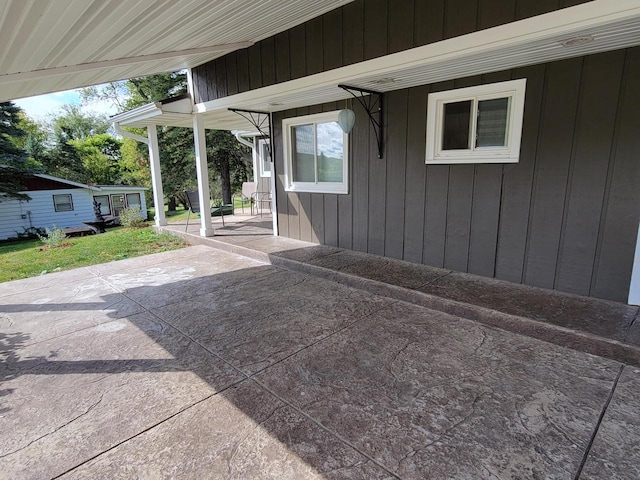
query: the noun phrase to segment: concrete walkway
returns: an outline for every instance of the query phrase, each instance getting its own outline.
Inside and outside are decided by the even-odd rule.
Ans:
[[[484,324],[340,283],[206,246],[195,247],[0,284],[0,341],[3,359],[0,369],[0,478],[175,478],[300,479],[445,478],[635,479],[640,477],[640,368],[496,328]],[[305,250],[291,246],[283,260],[312,266],[322,258],[307,250],[315,260],[304,260]],[[283,239],[263,238],[262,248],[283,252]]]

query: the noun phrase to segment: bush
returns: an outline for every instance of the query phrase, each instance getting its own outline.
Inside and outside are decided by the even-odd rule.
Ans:
[[[120,212],[120,220],[121,224],[125,227],[136,228],[140,228],[146,226],[146,222],[139,208],[126,208]]]
[[[55,248],[60,246],[63,244],[67,237],[62,229],[58,228],[54,224],[54,229],[45,228],[45,235],[37,234],[38,238],[49,248]]]

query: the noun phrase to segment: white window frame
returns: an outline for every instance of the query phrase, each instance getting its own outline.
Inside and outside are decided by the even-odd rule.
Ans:
[[[285,190],[293,192],[304,192],[338,194],[348,194],[348,189],[349,181],[348,177],[349,151],[348,134],[342,132],[343,148],[343,178],[342,182],[293,182],[293,168],[292,143],[293,137],[291,133],[293,127],[302,125],[315,124],[322,123],[337,122],[339,111],[332,111],[323,113],[290,118],[283,120],[282,124],[283,132],[283,136],[285,176]]]
[[[464,88],[448,91],[429,94],[427,111],[426,152],[426,164],[462,164],[485,163],[517,163],[519,159],[522,129],[526,83],[526,79],[510,81]],[[447,150],[442,149],[444,114],[444,108],[446,104],[472,100],[470,138],[474,138],[476,129],[478,101],[494,99],[509,98],[509,109],[507,121],[506,146],[477,147],[473,146],[469,149]]]
[[[73,199],[72,194],[53,194],[53,198],[54,210],[56,212],[63,212],[74,211]],[[61,209],[59,204],[64,205],[68,204],[70,208],[66,209]],[[67,197],[69,201],[58,202],[62,199],[59,197]]]
[[[271,177],[271,170],[265,170],[265,163],[270,163],[270,161],[267,146],[269,143],[269,139],[259,139],[258,142],[258,155],[257,155],[259,174],[261,178]]]

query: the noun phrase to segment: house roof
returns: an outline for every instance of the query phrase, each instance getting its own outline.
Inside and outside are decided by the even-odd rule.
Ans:
[[[89,185],[45,174],[34,174],[31,176],[54,182],[67,185],[71,187],[87,189],[94,191],[116,190],[133,191],[148,190],[148,187],[127,186],[113,185]]]
[[[194,105],[194,112],[202,114],[206,128],[227,130],[254,131],[255,127],[228,108],[274,112],[351,98],[350,94],[337,86],[343,84],[383,92],[524,66],[634,46],[640,44],[640,0],[596,0],[591,2],[392,54],[328,71]],[[191,115],[184,113],[177,119],[174,114],[152,104],[115,117],[122,125],[137,126],[159,124],[192,127]],[[146,115],[152,109],[154,116]]]
[[[0,101],[8,100],[135,77],[193,67],[278,33],[347,3],[352,0],[259,0],[195,0],[185,1],[147,0],[139,1],[104,0],[3,0],[0,7]]]

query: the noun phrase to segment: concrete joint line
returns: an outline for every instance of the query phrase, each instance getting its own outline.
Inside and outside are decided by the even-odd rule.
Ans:
[[[582,460],[574,477],[574,480],[579,480],[584,467],[588,459],[592,447],[600,427],[613,396],[620,378],[623,372],[625,365],[621,365],[608,396],[602,409],[587,446],[584,453]]]

